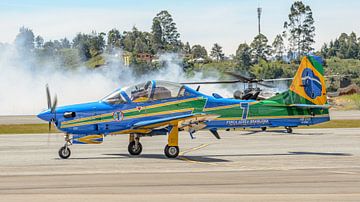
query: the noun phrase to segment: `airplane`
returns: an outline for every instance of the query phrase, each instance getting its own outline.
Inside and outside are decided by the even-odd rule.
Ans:
[[[288,91],[283,92],[268,99],[260,101],[254,100],[241,100],[222,97],[218,94],[206,95],[185,85],[167,81],[153,80],[135,85],[117,89],[102,99],[94,102],[57,107],[57,97],[52,103],[48,85],[46,89],[48,108],[37,115],[40,119],[49,122],[49,130],[52,123],[61,131],[65,133],[65,143],[58,152],[60,158],[65,159],[69,158],[71,154],[69,147],[73,144],[101,144],[106,136],[128,134],[129,138],[128,151],[130,155],[140,155],[142,151],[142,145],[139,138],[160,135],[167,136],[168,142],[164,149],[165,156],[169,158],[176,158],[179,154],[179,131],[185,131],[189,133],[191,138],[194,138],[194,133],[200,130],[207,130],[219,140],[218,129],[244,128],[259,128],[263,130],[267,127],[284,127],[288,133],[292,133],[292,128],[302,125],[311,125],[329,121],[329,107],[326,97],[326,88],[324,78],[324,70],[321,63],[313,56],[304,56]]]

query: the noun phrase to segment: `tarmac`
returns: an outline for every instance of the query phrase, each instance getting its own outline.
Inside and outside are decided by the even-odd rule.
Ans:
[[[358,128],[348,129],[295,129],[293,134],[284,133],[283,130],[263,132],[257,131],[219,131],[222,139],[217,140],[208,132],[204,131],[196,133],[196,139],[192,140],[186,132],[180,134],[180,156],[175,159],[167,159],[162,152],[167,141],[165,136],[146,137],[142,138],[143,152],[139,157],[129,156],[127,150],[128,139],[127,135],[106,137],[102,145],[71,145],[72,156],[67,160],[60,159],[57,154],[58,150],[63,144],[62,134],[46,134],[0,135],[0,201],[96,201],[240,201],[360,201],[360,132]]]

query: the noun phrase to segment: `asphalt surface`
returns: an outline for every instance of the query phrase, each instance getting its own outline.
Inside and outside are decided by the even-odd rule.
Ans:
[[[143,154],[137,157],[129,156],[127,152],[128,136],[109,136],[102,145],[71,145],[72,156],[66,160],[59,159],[57,155],[58,150],[63,143],[63,135],[0,135],[0,201],[75,201],[219,201],[356,201],[360,200],[360,130],[356,129],[294,129],[294,134],[287,134],[280,130],[268,132],[248,131],[220,131],[221,140],[217,140],[207,132],[199,132],[193,141],[186,133],[181,133],[180,143],[181,155],[176,159],[164,158],[163,149],[166,143],[166,137],[162,136],[142,138]]]

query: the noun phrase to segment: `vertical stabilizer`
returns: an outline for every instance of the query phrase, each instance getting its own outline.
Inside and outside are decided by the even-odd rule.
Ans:
[[[317,60],[316,56],[306,56],[302,58],[301,63],[296,73],[293,81],[290,87],[290,91],[291,91],[301,97],[295,100],[299,101],[296,103],[311,104],[318,105],[322,105],[326,104],[327,100],[326,95],[326,88],[324,76],[324,70],[322,66],[320,61]]]

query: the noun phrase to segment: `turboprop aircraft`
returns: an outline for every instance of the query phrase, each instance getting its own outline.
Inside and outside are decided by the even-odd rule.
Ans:
[[[206,130],[219,139],[218,129],[243,128],[285,127],[288,133],[292,133],[292,128],[301,125],[311,125],[329,121],[329,106],[326,99],[326,89],[324,79],[324,71],[322,65],[312,56],[305,56],[302,60],[289,90],[268,99],[260,101],[252,100],[243,100],[224,98],[215,93],[211,95],[206,95],[185,85],[166,81],[148,81],[144,83],[118,89],[99,101],[88,103],[57,107],[57,98],[52,104],[48,86],[47,91],[48,109],[38,114],[39,118],[48,122],[50,127],[52,122],[60,131],[65,133],[65,145],[59,149],[59,156],[65,159],[72,155],[69,146],[73,144],[100,144],[107,135],[129,134],[129,141],[128,150],[131,155],[139,155],[142,151],[142,145],[139,138],[158,135],[167,136],[168,142],[164,150],[165,155],[170,158],[176,158],[179,153],[179,131],[187,131],[193,139],[195,131]]]

